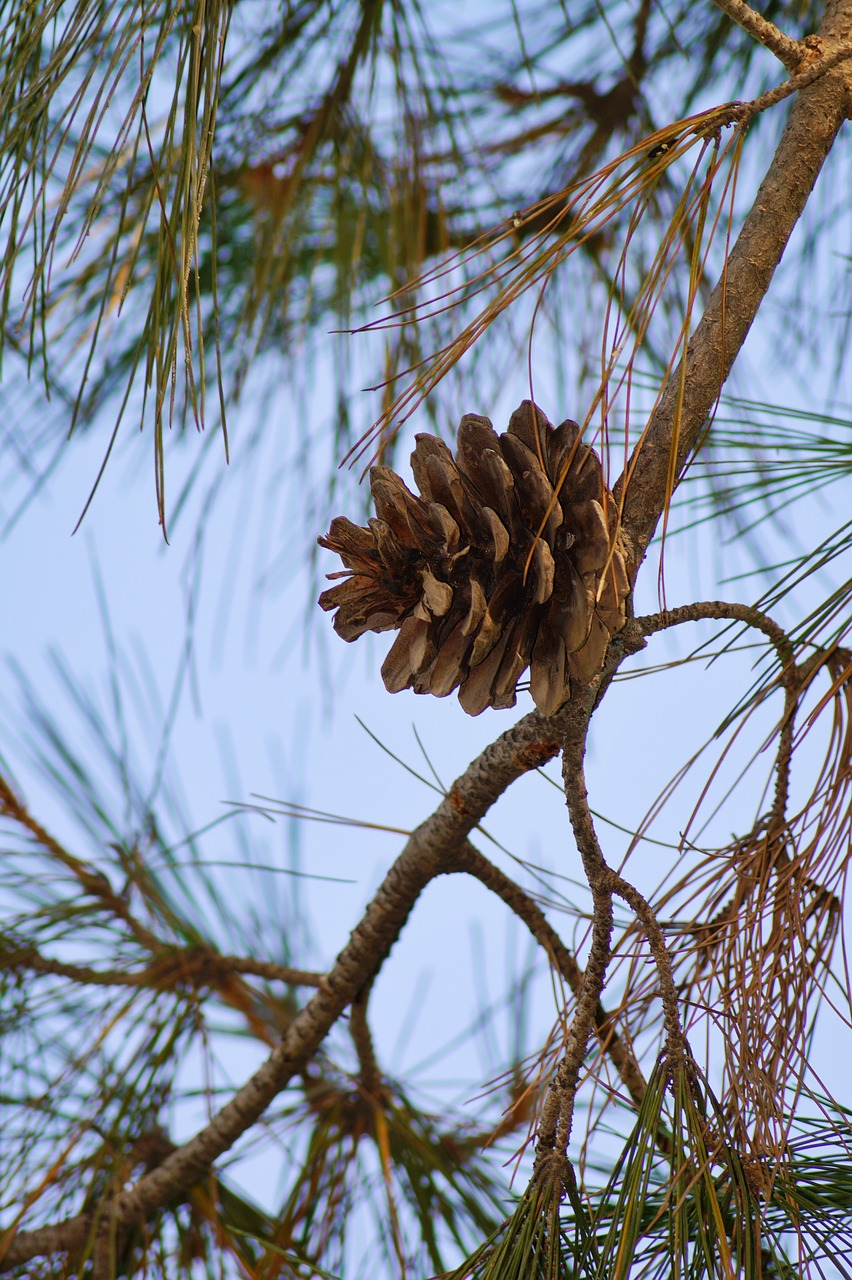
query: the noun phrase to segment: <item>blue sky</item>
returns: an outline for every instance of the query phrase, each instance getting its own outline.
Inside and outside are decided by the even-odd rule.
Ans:
[[[0,656],[14,660],[76,747],[94,760],[79,719],[58,685],[49,653],[58,651],[82,689],[92,690],[107,719],[113,716],[111,649],[142,682],[135,710],[130,676],[123,681],[127,739],[149,777],[158,763],[157,708],[140,672],[149,669],[164,707],[185,670],[163,777],[183,790],[192,825],[199,828],[258,794],[398,828],[414,827],[434,807],[436,795],[382,751],[355,719],[419,772],[432,776],[415,731],[443,784],[453,779],[482,748],[532,704],[524,694],[516,710],[467,718],[454,701],[386,694],[378,675],[388,636],[343,645],[311,602],[318,589],[314,541],[351,498],[323,503],[323,469],[330,461],[320,450],[305,464],[295,429],[308,405],[309,421],[327,422],[333,339],[318,358],[309,389],[284,386],[262,403],[247,396],[232,418],[233,463],[198,543],[203,490],[171,529],[171,546],[164,545],[156,520],[151,439],[126,430],[81,530],[70,536],[101,460],[102,436],[72,440],[66,458],[0,545]],[[454,877],[430,886],[377,984],[372,1007],[381,1064],[392,1074],[409,1075],[432,1101],[469,1105],[515,1048],[520,1029],[510,1008],[472,1039],[463,1034],[484,1003],[495,1000],[528,961],[527,941],[502,908],[478,887]],[[679,764],[705,742],[752,678],[748,653],[618,684],[594,720],[587,763],[592,806],[632,832]],[[258,884],[237,866],[247,850],[285,875],[294,863],[306,878],[298,880],[299,924],[310,921],[311,947],[293,962],[320,968],[331,962],[402,842],[399,834],[255,816],[241,821],[242,838],[228,822],[205,839],[207,855],[223,864],[215,874],[230,903],[267,911],[271,928],[276,902],[252,902]],[[486,828],[514,855],[568,878],[556,884],[583,909],[586,899],[561,795],[533,775],[518,782],[488,817]],[[750,595],[754,580],[719,582],[750,566],[745,551],[721,543],[712,532],[671,540],[666,560],[667,601]],[[83,839],[27,756],[15,674],[6,666],[0,697],[4,730],[0,748],[44,822],[70,844]],[[781,377],[759,325],[742,360],[738,381],[757,399],[811,402],[794,378]],[[528,1001],[527,1051],[539,1045],[559,1012],[542,966]],[[527,389],[520,364],[492,404],[464,402],[458,411],[490,413],[499,431]],[[746,785],[714,825],[718,844],[751,825],[755,787]],[[260,1058],[260,1050],[221,1038],[222,1071],[238,1086]],[[830,494],[796,508],[792,532],[837,523],[839,501]],[[837,1025],[827,1015],[816,1038],[819,1071],[841,1094],[845,1083],[838,1055],[827,1051]],[[686,656],[700,632],[660,637],[632,668]],[[639,886],[650,891],[672,851],[648,844],[630,862]],[[697,784],[689,783],[652,834],[675,843],[687,820]],[[539,401],[553,420],[582,415],[582,405],[557,403],[556,375],[538,371]],[[193,461],[195,439],[169,445],[169,486],[174,494]],[[601,822],[605,853],[617,864],[630,836]],[[175,1136],[187,1136],[202,1119],[204,1107],[188,1105],[174,1116]],[[657,608],[654,564],[643,572],[639,611]],[[254,1167],[248,1182],[261,1199],[269,1191],[269,1176]],[[374,400],[366,393],[355,406],[367,425],[375,413]],[[223,467],[216,441],[206,461],[209,476]],[[517,864],[493,846],[482,846],[511,873]],[[266,428],[261,448],[250,456],[247,443],[258,427]],[[747,740],[755,748],[772,719],[764,716]],[[569,941],[576,931],[573,918],[553,914]],[[338,568],[330,555],[321,556],[320,573]],[[808,606],[796,599],[787,612],[801,615]],[[199,1064],[187,1063],[187,1084]],[[108,601],[108,626],[98,597]]]

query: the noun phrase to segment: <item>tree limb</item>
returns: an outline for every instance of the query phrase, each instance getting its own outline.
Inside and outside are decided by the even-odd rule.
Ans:
[[[804,51],[801,44],[788,36],[743,0],[714,0],[718,8],[756,40],[768,49],[792,72],[798,67]]]
[[[551,962],[567,983],[575,997],[579,998],[583,990],[584,974],[575,958],[549,923],[540,908],[518,885],[495,866],[468,841],[456,856],[456,869],[468,872],[501,898],[523,922],[547,953]],[[607,1054],[615,1067],[634,1104],[639,1107],[645,1095],[647,1084],[629,1044],[619,1036],[612,1017],[599,1000],[593,1014],[593,1023],[603,1052]]]
[[[785,694],[775,766],[776,778],[775,796],[769,824],[773,832],[783,827],[787,808],[796,712],[800,696],[807,679],[805,672],[795,661],[793,645],[785,631],[767,615],[754,607],[738,603],[710,601],[696,603],[635,619],[635,624],[645,637],[674,625],[705,619],[739,621],[764,633],[774,646],[780,665],[779,679]]]
[[[178,983],[189,982],[198,987],[207,986],[214,988],[234,974],[257,977],[270,981],[280,981],[295,986],[319,987],[324,979],[321,973],[297,969],[271,962],[221,954],[204,948],[167,948],[142,968],[134,970],[100,969],[62,962],[42,955],[35,946],[27,944],[17,945],[14,939],[4,939],[0,934],[0,969],[25,969],[34,973],[63,977],[76,984],[103,986],[116,986],[172,990]]]
[[[593,900],[593,920],[590,953],[568,1036],[564,1054],[553,1079],[543,1106],[537,1142],[533,1179],[549,1176],[553,1167],[561,1177],[571,1131],[575,1100],[589,1037],[605,982],[610,955],[613,923],[611,875],[597,839],[588,802],[583,765],[585,746],[585,735],[566,740],[563,751],[563,779],[571,824]]]
[[[784,251],[838,133],[849,112],[850,73],[848,63],[824,75],[797,95],[775,154],[703,316],[693,334],[680,365],[666,383],[641,439],[614,491],[621,505],[623,531],[636,571],[644,557],[659,520],[670,499],[668,476],[671,461],[677,485],[690,455],[698,445],[715,402],[748,333]],[[849,0],[831,0],[818,33],[828,53],[849,39],[852,11]]]
[[[452,786],[436,811],[412,834],[317,993],[295,1017],[264,1064],[202,1130],[111,1204],[110,1225],[119,1232],[142,1220],[197,1181],[201,1174],[253,1125],[273,1099],[312,1056],[344,1010],[380,968],[399,935],[421,891],[431,879],[454,868],[453,856],[493,803],[516,778],[555,757],[565,735],[584,731],[600,683],[607,673],[585,688],[560,712],[549,718],[537,712],[529,713],[485,749]],[[80,1250],[96,1226],[94,1214],[82,1213],[57,1224],[9,1235],[0,1244],[0,1272],[9,1270],[45,1253]]]

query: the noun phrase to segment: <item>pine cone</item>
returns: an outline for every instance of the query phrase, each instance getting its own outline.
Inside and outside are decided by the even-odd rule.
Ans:
[[[364,529],[339,516],[318,544],[338,553],[347,569],[328,577],[344,579],[318,598],[323,610],[337,610],[333,626],[347,642],[368,631],[400,630],[381,668],[389,692],[408,688],[442,697],[459,687],[459,701],[468,714],[515,705],[517,681],[529,665],[532,698],[543,714],[553,714],[569,697],[571,679],[585,685],[599,672],[611,636],[623,626],[629,582],[619,538],[615,537],[615,505],[604,484],[599,457],[581,441],[578,424],[567,420],[555,429],[533,403],[526,400],[512,416],[507,433],[498,436],[487,418],[467,414],[460,423],[456,457],[438,437],[418,434],[410,463],[421,497],[416,497],[388,466],[371,468],[371,488],[377,514]]]

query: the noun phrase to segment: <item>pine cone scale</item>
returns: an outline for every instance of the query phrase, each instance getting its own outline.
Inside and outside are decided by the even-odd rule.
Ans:
[[[610,536],[607,522],[601,503],[594,499],[589,499],[584,502],[567,504],[566,521],[574,533],[575,541],[572,558],[575,567],[580,574],[594,573],[602,569],[607,562],[610,550]]]
[[[519,513],[514,497],[514,481],[511,470],[497,450],[486,449],[477,461],[476,466],[471,468],[470,479],[480,494],[485,505],[494,511],[503,524],[510,532],[519,529]]]
[[[587,639],[590,623],[590,604],[584,584],[573,564],[566,556],[559,561],[558,573],[555,579],[553,597],[547,616],[549,623],[561,638],[568,654],[581,647]]]
[[[470,673],[460,687],[459,700],[464,710],[471,715],[479,715],[486,707],[494,705],[493,685],[498,670],[503,660],[507,644],[510,639],[509,633],[505,630],[496,643],[482,660],[475,665],[471,662]]]
[[[588,684],[600,669],[602,657],[609,643],[611,636],[609,631],[594,613],[591,616],[591,625],[589,634],[583,646],[573,652],[568,653],[567,660],[569,671],[580,685]]]
[[[464,632],[464,621],[456,625],[446,640],[440,647],[430,674],[429,685],[430,692],[439,697],[445,697],[461,684],[468,674],[466,659],[472,645],[472,638]]]
[[[500,452],[499,438],[489,419],[475,415],[465,415],[462,419],[458,430],[456,459],[460,470],[475,483],[478,463],[485,451]]]
[[[493,550],[490,554],[495,568],[505,559],[510,547],[510,539],[508,531],[498,515],[491,507],[484,506],[480,513],[491,537],[493,545]]]
[[[475,578],[470,578],[471,600],[470,605],[464,625],[464,634],[470,636],[474,636],[478,630],[487,610],[487,598],[482,586]]]
[[[453,591],[449,584],[438,579],[427,564],[420,571],[421,580],[423,588],[422,602],[431,616],[437,618],[442,617],[448,614],[453,603],[454,595]]]
[[[566,667],[566,649],[561,637],[546,619],[539,626],[531,667],[531,692],[537,707],[546,715],[552,715],[569,697],[569,679]]]

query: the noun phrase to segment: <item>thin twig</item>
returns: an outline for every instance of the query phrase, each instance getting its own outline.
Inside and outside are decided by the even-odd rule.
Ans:
[[[650,905],[637,889],[621,876],[613,875],[610,881],[612,892],[623,899],[635,913],[644,932],[655,964],[660,985],[660,993],[667,1038],[667,1052],[671,1066],[675,1068],[683,1063],[687,1050],[686,1039],[680,1020],[677,993],[671,962],[663,932]]]
[[[543,1106],[537,1142],[533,1179],[549,1176],[555,1160],[557,1169],[562,1169],[571,1132],[576,1094],[589,1037],[605,982],[610,955],[613,924],[612,895],[609,885],[611,875],[597,839],[587,797],[583,764],[585,749],[585,734],[566,740],[563,751],[563,779],[571,824],[593,900],[593,921],[591,946],[582,986],[567,1039],[565,1052],[552,1081]]]
[[[500,897],[527,927],[549,956],[551,962],[566,982],[577,999],[583,991],[584,973],[573,954],[568,950],[539,907],[521,888],[468,842],[457,855],[457,869],[467,872]],[[593,1022],[602,1051],[610,1058],[636,1107],[640,1106],[648,1086],[630,1046],[616,1031],[614,1019],[599,1001],[594,1011]]]
[[[775,835],[783,828],[786,818],[796,712],[804,681],[803,672],[796,664],[793,645],[785,631],[766,614],[754,607],[738,603],[712,601],[700,602],[635,619],[635,625],[645,636],[687,622],[702,620],[740,621],[764,633],[775,648],[780,664],[779,679],[784,689],[785,701],[780,724],[779,739],[775,765],[776,782],[774,799],[769,821],[769,836]]]
[[[769,109],[793,94],[813,84],[842,62],[852,57],[852,44],[845,42],[837,46],[824,56],[793,76],[788,80],[747,103],[732,104],[731,123],[746,124],[757,115]]]
[[[718,8],[756,40],[772,52],[787,68],[792,74],[798,66],[804,51],[800,43],[785,34],[781,30],[742,0],[714,0]]]
[[[181,982],[190,982],[194,985],[215,987],[225,979],[235,974],[258,977],[270,981],[281,981],[293,986],[320,987],[324,974],[301,970],[270,962],[225,955],[203,948],[169,948],[143,968],[136,970],[106,970],[66,963],[43,956],[32,945],[4,946],[4,939],[0,935],[0,969],[25,969],[31,972],[67,978],[75,984],[167,989]]]
[[[793,663],[793,645],[786,633],[774,620],[757,608],[736,602],[704,601],[665,610],[655,614],[636,617],[634,623],[646,637],[682,623],[707,619],[741,621],[762,632],[771,640],[785,669]]]
[[[372,982],[367,984],[353,1001],[350,1007],[349,1030],[359,1061],[359,1083],[364,1094],[371,1099],[376,1101],[380,1100],[384,1092],[382,1079],[367,1018],[367,1008]]]
[[[520,720],[480,754],[450,789],[437,810],[412,834],[399,858],[395,861],[335,964],[307,1005],[296,1014],[268,1059],[196,1135],[112,1203],[110,1220],[118,1231],[140,1221],[191,1186],[212,1163],[255,1123],[272,1100],[308,1062],[341,1014],[383,964],[425,885],[434,877],[452,870],[455,853],[499,796],[520,775],[545,763],[557,754],[564,738],[586,726],[600,683],[597,679],[557,714],[548,718],[535,711]],[[8,1271],[42,1254],[77,1251],[85,1245],[96,1219],[88,1211],[32,1231],[21,1231],[0,1241],[0,1271]],[[611,669],[600,678],[611,679]]]

